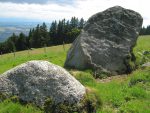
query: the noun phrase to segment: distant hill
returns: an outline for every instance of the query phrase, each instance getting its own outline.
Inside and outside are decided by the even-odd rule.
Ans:
[[[27,35],[31,27],[32,28],[33,28],[37,26],[37,24],[42,24],[38,22],[0,22],[0,42],[2,42],[6,40],[6,39],[12,35],[12,33],[18,34],[22,32]]]

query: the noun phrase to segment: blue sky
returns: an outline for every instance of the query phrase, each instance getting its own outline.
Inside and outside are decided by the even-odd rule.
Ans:
[[[108,8],[113,6],[118,5],[122,6],[122,7],[134,10],[138,12],[143,16],[144,20],[143,25],[145,26],[150,25],[150,12],[149,14],[150,9],[148,0],[0,0],[0,22],[5,21],[41,21],[50,22],[54,20],[64,19],[63,18],[69,19],[73,16],[79,17],[80,18],[82,17],[87,20],[90,16],[98,12],[100,12]]]

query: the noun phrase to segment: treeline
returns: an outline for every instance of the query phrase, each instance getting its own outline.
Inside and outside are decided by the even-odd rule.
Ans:
[[[140,35],[150,35],[150,25],[146,27],[142,27],[141,32],[140,30]]]
[[[30,29],[28,36],[24,35],[26,34],[21,33],[18,35],[17,35],[13,33],[11,37],[8,38],[5,42],[1,43],[0,44],[0,51],[3,55],[3,53],[7,53],[11,52],[24,50],[32,48],[38,48],[48,46],[58,45],[66,43],[70,43],[74,41],[76,37],[80,34],[80,32],[83,27],[85,23],[84,19],[82,17],[79,21],[79,19],[75,17],[72,17],[71,20],[68,20],[64,19],[57,22],[58,21],[53,21],[50,26],[49,29],[45,23],[44,23],[41,25],[38,24],[36,27],[37,28]]]

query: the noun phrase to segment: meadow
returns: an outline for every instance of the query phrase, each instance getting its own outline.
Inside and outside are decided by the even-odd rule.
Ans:
[[[150,36],[140,36],[137,41],[137,45],[135,46],[133,51],[137,59],[136,62],[137,67],[136,68],[131,74],[125,75],[119,75],[111,77],[105,77],[102,79],[95,79],[93,76],[93,72],[90,70],[78,71],[80,70],[69,69],[68,71],[77,79],[89,90],[94,93],[97,97],[98,100],[102,102],[102,106],[98,106],[98,108],[97,113],[150,113],[150,67],[144,68],[141,67],[142,64],[146,62],[150,61],[150,56],[149,54],[145,54],[145,51],[150,51]],[[63,45],[44,48],[35,49],[29,50],[13,53],[5,54],[0,56],[0,74],[22,63],[32,60],[46,60],[63,67],[66,58],[67,52],[70,47],[70,44],[66,44],[64,48]],[[27,105],[22,105],[17,102],[18,103],[15,103],[9,100],[6,100],[0,103],[0,113],[43,113],[43,111],[38,108],[34,106],[29,104]]]

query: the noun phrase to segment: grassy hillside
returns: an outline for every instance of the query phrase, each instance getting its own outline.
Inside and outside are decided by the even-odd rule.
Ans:
[[[6,71],[7,70],[12,68],[16,66],[17,65],[18,65],[27,61],[34,60],[46,60],[58,65],[63,66],[64,64],[68,49],[69,49],[70,45],[68,44],[69,45],[65,45],[64,49],[62,45],[58,46],[56,46],[44,48],[35,49],[29,50],[18,52],[15,53],[15,57],[14,54],[14,53],[7,54],[3,55],[0,56],[0,74]]]
[[[90,70],[81,71],[75,70],[69,70],[72,75],[76,77],[88,90],[92,92],[92,91],[97,95],[97,99],[99,99],[103,104],[101,108],[96,112],[99,113],[150,113],[150,68],[140,69],[140,65],[138,69],[131,74],[127,75],[110,77],[105,79],[99,79],[95,80],[92,75],[94,73]],[[14,53],[12,53],[0,56],[0,73],[2,73],[11,68],[17,65],[30,60],[47,60],[53,63],[58,65],[63,66],[66,56],[68,48],[69,50],[70,45],[65,45],[65,51],[62,45],[59,46],[49,47],[48,47],[45,52],[44,48],[36,49],[28,51],[23,51],[15,53],[15,57],[14,58]],[[44,112],[37,108],[30,105],[20,105],[19,103],[15,103],[11,102],[8,100],[5,101],[0,103],[0,113],[40,113]],[[150,51],[150,36],[141,36],[138,40],[136,47],[134,48],[134,52],[136,56],[137,59],[136,64],[139,65],[148,61],[150,61],[150,59],[149,55],[145,55],[144,56],[143,51]]]

